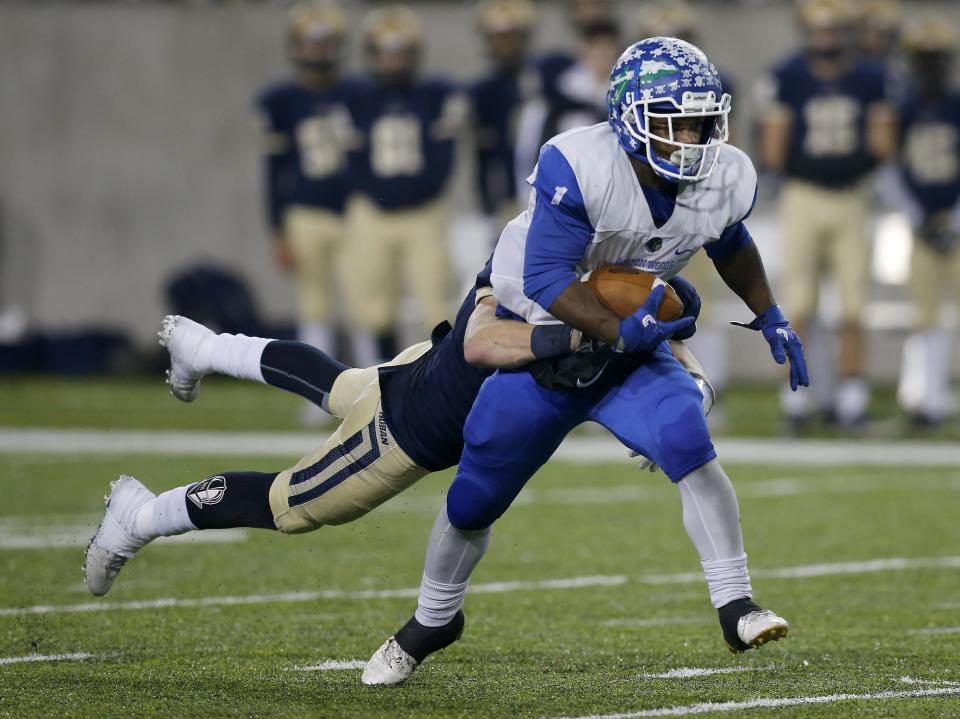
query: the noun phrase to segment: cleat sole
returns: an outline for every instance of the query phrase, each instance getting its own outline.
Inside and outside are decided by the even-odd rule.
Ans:
[[[755,637],[749,645],[744,648],[736,648],[728,642],[725,642],[731,654],[740,654],[752,649],[757,649],[767,643],[777,641],[785,637],[789,631],[789,627],[785,625],[778,625],[769,628]]]
[[[758,648],[766,643],[776,641],[786,636],[789,628],[785,625],[777,625],[779,626],[774,626],[759,634],[751,643],[751,647]]]

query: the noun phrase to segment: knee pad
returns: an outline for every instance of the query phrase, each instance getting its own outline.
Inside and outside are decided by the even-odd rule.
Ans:
[[[495,488],[487,483],[471,479],[456,478],[447,495],[447,514],[452,526],[462,530],[480,530],[489,527],[504,511]]]
[[[676,482],[683,478],[686,474],[716,457],[715,452],[702,408],[702,398],[699,392],[685,391],[664,398],[658,403],[655,415],[656,428],[654,432],[654,439],[661,455],[660,465],[671,481]]]

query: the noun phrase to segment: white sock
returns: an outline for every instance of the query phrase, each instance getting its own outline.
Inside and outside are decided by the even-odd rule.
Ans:
[[[869,401],[869,386],[863,378],[848,378],[841,381],[837,389],[836,400],[836,408],[837,417],[841,424],[850,424],[862,418],[866,411]]]
[[[924,414],[935,419],[943,419],[952,413],[952,401],[949,384],[950,364],[950,336],[946,330],[938,328],[926,332],[926,344],[925,363],[927,380],[923,397],[922,407]]]
[[[298,330],[298,337],[299,341],[310,345],[330,355],[334,355],[334,336],[333,331],[329,323],[316,321],[305,321],[300,323]]]
[[[135,523],[137,533],[144,539],[152,540],[158,537],[178,535],[197,528],[190,520],[186,504],[186,492],[189,486],[182,486],[162,493],[152,500],[144,504],[138,511]]]
[[[718,608],[737,598],[751,597],[752,593],[743,545],[738,504],[733,486],[717,460],[713,460],[689,474],[677,483],[683,506],[683,523],[700,556],[713,605]]]
[[[833,406],[835,390],[835,346],[834,333],[818,321],[812,321],[808,327],[809,337],[803,337],[805,353],[810,374],[815,380],[808,389],[796,392],[796,394],[811,394],[813,402],[817,409],[826,409]]]
[[[261,358],[264,348],[272,341],[268,339],[223,333],[207,338],[203,351],[210,371],[239,379],[244,379],[265,383],[260,366]]]
[[[752,597],[752,589],[747,568],[747,555],[743,553],[740,557],[718,560],[700,560],[707,582],[712,604],[715,608],[719,608],[737,599]]]
[[[453,584],[446,584],[433,581],[424,573],[422,580],[418,601],[418,607],[415,615],[418,622],[425,626],[436,627],[448,624],[463,605],[467,590],[468,582]]]
[[[781,410],[787,418],[796,419],[800,419],[807,416],[810,410],[809,393],[800,388],[798,391],[793,391],[788,383],[781,385],[779,395]]]
[[[442,626],[449,623],[464,603],[469,577],[487,549],[491,529],[475,530],[461,530],[451,525],[444,505],[438,514],[429,539],[424,571],[415,616],[420,624],[430,627]]]
[[[371,367],[379,364],[381,360],[377,348],[377,344],[374,335],[368,331],[358,328],[353,330],[351,337],[351,347],[354,365],[358,367]]]

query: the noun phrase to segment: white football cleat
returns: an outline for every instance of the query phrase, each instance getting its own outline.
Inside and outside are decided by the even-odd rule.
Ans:
[[[166,380],[172,395],[183,402],[192,402],[197,396],[199,382],[208,371],[197,359],[206,339],[216,334],[212,330],[187,318],[177,315],[166,315],[162,321],[158,336],[160,345],[168,349],[171,367],[166,373]]]
[[[786,620],[768,609],[759,609],[742,616],[737,622],[737,632],[741,641],[750,648],[757,648],[768,642],[779,640],[787,634],[789,626]]]
[[[417,661],[401,648],[394,637],[390,637],[374,654],[368,662],[363,672],[361,680],[364,685],[393,685],[401,683],[411,676],[417,665]]]
[[[156,496],[132,476],[123,475],[111,484],[111,492],[105,499],[106,509],[98,529],[91,539],[84,553],[84,580],[89,590],[96,596],[102,596],[108,593],[117,575],[124,565],[139,549],[150,541],[137,536],[135,529],[136,516],[140,508]]]

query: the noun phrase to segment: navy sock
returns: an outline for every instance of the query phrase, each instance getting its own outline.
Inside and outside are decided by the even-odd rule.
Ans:
[[[311,345],[299,342],[275,340],[266,345],[261,356],[261,370],[264,380],[271,385],[297,394],[327,410],[327,398],[337,377],[349,367]]]
[[[269,501],[270,487],[277,473],[243,472],[230,472],[210,477],[187,488],[186,496],[187,511],[191,521],[198,529],[217,529],[241,527],[276,529]]]

